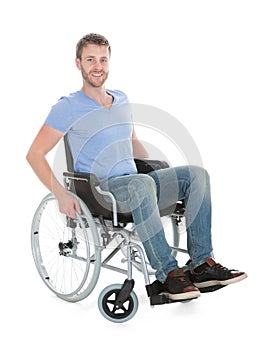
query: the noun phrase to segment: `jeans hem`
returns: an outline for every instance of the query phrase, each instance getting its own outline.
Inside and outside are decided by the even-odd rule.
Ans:
[[[192,271],[199,266],[205,263],[205,260],[208,258],[212,258],[212,259],[214,258],[213,253],[207,255],[206,256],[196,263],[193,263],[191,262],[183,268],[185,270],[183,271],[188,271],[188,270]]]

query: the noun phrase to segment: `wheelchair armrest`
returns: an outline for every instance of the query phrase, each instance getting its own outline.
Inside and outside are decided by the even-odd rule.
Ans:
[[[167,168],[169,168],[169,164],[165,161],[156,160],[148,159],[143,159],[135,158],[134,160],[136,164],[137,169],[139,173],[148,173],[152,171]]]
[[[167,168],[169,167],[169,164],[165,161],[156,160],[148,159],[143,159],[135,158],[134,160],[136,164],[137,169],[139,173],[148,173],[152,171]],[[84,181],[88,182],[92,185],[97,187],[100,183],[100,182],[96,175],[92,173],[86,173],[74,172],[66,171],[68,172],[63,172],[63,176],[68,179]]]
[[[63,176],[65,180],[66,186],[68,182],[67,179],[73,181],[70,181],[69,190],[76,193],[85,203],[93,216],[105,216],[109,219],[113,221],[114,226],[118,226],[117,206],[116,201],[114,197],[110,192],[104,191],[100,188],[100,182],[96,175],[89,173],[71,172],[63,172]],[[109,197],[110,201],[111,202],[107,202],[105,197]]]
[[[76,180],[85,181],[89,183],[89,181],[91,185],[98,186],[100,183],[99,179],[95,176],[97,175],[87,173],[73,172],[64,172],[63,175],[64,177],[69,179]]]

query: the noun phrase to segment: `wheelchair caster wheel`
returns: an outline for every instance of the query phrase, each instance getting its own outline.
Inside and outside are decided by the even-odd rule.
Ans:
[[[131,291],[128,298],[123,302],[119,302],[118,297],[121,290],[122,286],[121,284],[114,284],[106,287],[100,294],[98,300],[98,307],[102,315],[107,319],[111,321],[116,323],[120,323],[125,322],[129,320],[136,314],[138,307],[138,299],[135,293]]]

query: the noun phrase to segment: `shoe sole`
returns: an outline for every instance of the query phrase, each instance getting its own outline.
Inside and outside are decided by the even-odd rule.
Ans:
[[[198,288],[203,288],[215,286],[226,286],[230,284],[238,282],[246,278],[247,278],[247,274],[245,273],[237,277],[231,278],[227,280],[213,280],[202,282],[196,283],[192,283]]]
[[[160,293],[166,296],[166,298],[176,301],[180,301],[194,299],[199,298],[201,294],[200,291],[193,291],[191,292],[175,294],[172,294],[168,292],[164,292]]]

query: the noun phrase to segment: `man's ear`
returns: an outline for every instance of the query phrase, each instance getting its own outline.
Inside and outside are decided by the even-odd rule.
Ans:
[[[76,66],[80,71],[81,69],[81,62],[79,58],[76,58],[75,61]]]

